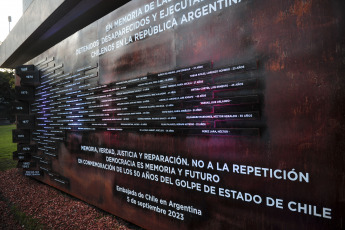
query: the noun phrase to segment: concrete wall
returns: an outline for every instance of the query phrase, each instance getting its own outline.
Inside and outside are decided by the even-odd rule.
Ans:
[[[129,1],[90,0],[33,0],[21,18],[0,47],[0,67],[5,68],[14,68],[25,63],[61,41],[81,29],[100,18],[118,8]]]
[[[25,12],[33,1],[34,0],[23,0],[23,14]]]
[[[51,14],[66,0],[34,0],[31,5],[30,5],[16,25],[12,30],[0,47],[0,67],[12,67],[14,66],[4,64],[27,39],[39,28],[42,23],[46,21]]]

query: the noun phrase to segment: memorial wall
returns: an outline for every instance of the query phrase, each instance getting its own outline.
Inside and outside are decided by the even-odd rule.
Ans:
[[[132,1],[79,31],[17,69],[16,98],[17,129],[13,131],[13,141],[18,143],[18,150],[13,154],[24,174],[50,185],[135,224],[149,229],[344,229],[345,174],[344,169],[344,82],[345,39],[344,26],[344,4],[339,1],[203,0],[142,0]]]

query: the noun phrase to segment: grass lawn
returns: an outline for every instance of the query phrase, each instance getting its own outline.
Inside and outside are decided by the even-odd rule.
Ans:
[[[7,125],[3,126],[0,126],[0,171],[3,171],[12,168],[16,167],[17,161],[13,161],[12,159],[12,155],[13,151],[16,151],[17,147],[17,143],[12,143],[12,130],[17,128],[16,127],[15,125]]]

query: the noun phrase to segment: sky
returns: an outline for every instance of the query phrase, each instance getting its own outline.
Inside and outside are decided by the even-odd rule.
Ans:
[[[22,5],[22,0],[0,0],[0,41],[3,42],[7,36],[9,32],[9,27],[8,16],[12,16],[12,21],[10,24],[10,28],[11,30],[20,18],[22,15],[23,8]]]

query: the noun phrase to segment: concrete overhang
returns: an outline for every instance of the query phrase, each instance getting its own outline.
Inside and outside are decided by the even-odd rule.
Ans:
[[[99,0],[34,0],[5,40],[0,47],[0,67],[5,68],[14,68],[28,61],[61,41],[74,33],[107,14],[115,10],[129,1]]]

